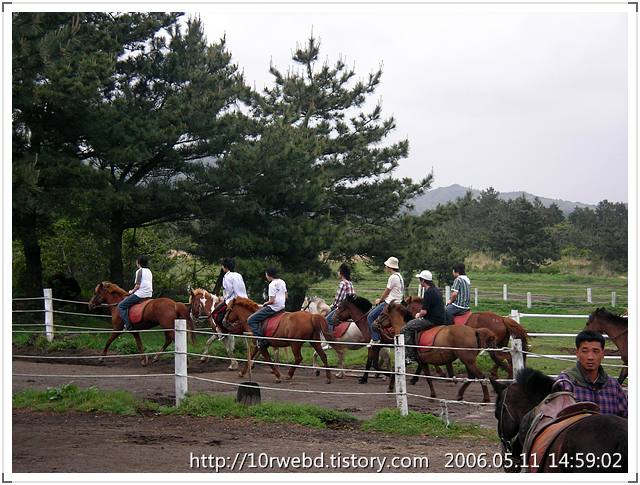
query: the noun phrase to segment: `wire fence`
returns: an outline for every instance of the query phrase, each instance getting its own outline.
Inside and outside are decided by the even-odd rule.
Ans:
[[[440,403],[442,407],[441,416],[448,422],[448,404],[464,404],[478,406],[493,406],[493,403],[485,403],[437,398],[406,391],[406,378],[416,377],[441,381],[488,384],[488,379],[482,378],[428,376],[407,372],[404,359],[405,349],[409,347],[430,350],[480,350],[510,353],[516,372],[525,355],[530,358],[542,358],[569,362],[577,359],[569,355],[557,355],[537,353],[521,349],[519,340],[511,340],[511,347],[500,347],[484,349],[461,347],[406,345],[403,336],[399,334],[393,344],[380,344],[380,346],[394,349],[395,370],[360,370],[359,372],[395,376],[395,389],[393,393],[383,392],[328,391],[309,389],[294,389],[278,387],[260,386],[261,389],[283,392],[292,392],[305,394],[358,396],[365,395],[382,395],[395,396],[397,404],[402,414],[406,414],[408,410],[407,398],[412,397]],[[187,351],[186,338],[187,333],[213,335],[209,332],[186,329],[186,321],[177,319],[175,328],[168,331],[175,331],[175,350],[171,351],[128,354],[121,354],[70,356],[50,356],[17,354],[12,357],[16,359],[58,361],[104,359],[173,355],[175,362],[175,372],[171,374],[38,374],[13,373],[13,376],[50,378],[55,377],[92,378],[173,377],[176,383],[176,404],[180,403],[187,394],[189,380],[208,382],[239,388],[248,386],[242,383],[196,376],[188,373],[187,356],[241,362],[247,366],[252,364],[271,365],[273,362],[240,358],[229,354],[225,357]],[[45,325],[24,323],[17,325],[23,327],[40,327],[50,341],[54,338],[53,314],[58,313],[68,315],[110,317],[109,315],[100,315],[54,310],[50,303],[54,301],[84,305],[88,303],[69,300],[55,299],[49,293],[40,298],[15,299],[15,301],[45,300],[45,309],[21,310],[13,310],[17,313],[28,312],[45,313]],[[113,333],[114,329],[70,325],[56,325],[56,334],[92,334]],[[511,315],[519,321],[519,317],[538,318],[567,318],[586,319],[589,315],[545,314],[521,314],[514,310]],[[251,335],[241,335],[246,339],[264,338],[284,342],[304,342],[327,343],[323,340],[259,337]],[[319,370],[314,366],[279,362],[278,366],[294,369]],[[572,337],[576,334],[564,333],[532,333],[528,336]],[[336,367],[329,367],[325,369],[331,372],[353,372],[354,368]],[[340,346],[351,345],[361,347],[364,342],[339,342]],[[148,329],[135,332],[166,332],[168,329]],[[14,333],[33,333],[33,330],[12,329]],[[627,367],[624,365],[607,363],[602,365],[619,368]],[[234,334],[217,334],[218,338],[222,337],[231,338]],[[609,359],[620,359],[620,356],[605,356]]]

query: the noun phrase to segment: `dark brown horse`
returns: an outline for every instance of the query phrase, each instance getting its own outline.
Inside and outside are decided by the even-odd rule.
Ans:
[[[469,379],[485,379],[484,373],[477,366],[476,359],[481,349],[495,346],[496,337],[489,329],[474,329],[467,326],[455,325],[446,325],[438,332],[433,343],[433,347],[449,347],[453,349],[439,348],[418,348],[418,362],[422,365],[422,369],[427,377],[427,382],[431,392],[431,397],[436,398],[435,390],[426,364],[444,365],[458,359],[464,364]],[[407,321],[411,316],[408,309],[402,304],[392,303],[385,307],[376,320],[375,324],[382,330],[389,327],[393,328],[395,334],[399,334]],[[460,388],[457,395],[457,400],[462,400],[465,390],[472,382],[466,381]],[[489,393],[485,382],[481,382],[483,393],[484,402],[489,402]],[[391,392],[394,382],[395,375],[393,375],[388,388]]]
[[[541,417],[552,414],[539,407],[551,402],[554,380],[538,371],[530,368],[525,368],[518,372],[515,382],[507,385],[491,380],[492,385],[497,395],[495,413],[498,435],[502,444],[504,455],[503,466],[506,472],[518,472],[525,468],[531,471],[535,464],[538,472],[574,473],[597,472],[628,472],[628,435],[627,420],[618,416],[595,414],[591,411],[584,413],[585,406],[582,402],[572,406],[573,409],[563,408],[564,416],[573,419],[562,422],[563,412],[552,413],[558,417],[550,421],[559,427],[556,437],[546,440],[551,441],[548,446],[538,445],[542,440],[534,440],[541,435],[535,432]],[[536,450],[535,459],[530,454],[531,450]]]
[[[621,370],[618,381],[621,385],[628,375],[628,338],[628,318],[623,316],[617,315],[610,312],[603,308],[597,308],[589,317],[584,329],[605,333],[614,343],[618,349],[622,360],[625,366]]]
[[[288,376],[284,379],[292,379],[297,367],[303,360],[301,350],[304,340],[308,341],[320,357],[326,369],[326,382],[331,383],[331,375],[326,354],[320,345],[320,332],[324,333],[326,340],[333,340],[333,334],[329,329],[325,318],[321,315],[300,311],[296,312],[286,312],[282,318],[275,332],[269,340],[269,344],[274,347],[291,347],[295,360],[295,366],[289,368]],[[248,322],[248,317],[260,308],[258,304],[247,298],[237,297],[229,303],[223,323],[225,327],[230,329],[230,333],[241,334],[245,332],[251,332]],[[281,375],[273,363],[267,348],[260,349],[256,345],[251,354],[252,360],[258,352],[261,352],[266,362],[270,363],[272,371],[276,378],[276,382],[280,382]],[[246,361],[244,366],[239,376],[243,378],[249,367]],[[303,341],[279,340],[277,338],[290,339],[297,339]]]
[[[528,335],[525,329],[514,320],[508,317],[503,317],[488,311],[482,312],[473,312],[465,325],[475,329],[484,328],[491,330],[495,334],[497,341],[496,347],[507,347],[509,344],[509,337],[522,340],[522,350],[528,350]],[[513,367],[510,354],[507,352],[496,352],[494,361],[495,365],[490,372],[492,376],[497,377],[498,368],[501,368],[508,373],[509,378],[513,378]],[[414,310],[413,315],[421,309],[422,301],[420,297],[416,296],[411,296],[404,300],[410,310]]]
[[[186,319],[188,330],[194,330],[193,324],[185,304],[166,298],[158,298],[150,301],[144,308],[141,322],[135,325],[131,332],[136,342],[138,354],[144,353],[143,345],[138,330],[145,330],[160,325],[164,330],[165,342],[160,352],[164,352],[175,339],[174,332],[174,320],[179,319]],[[112,333],[107,341],[102,353],[105,357],[112,342],[122,333],[124,325],[117,308],[117,304],[130,294],[112,282],[105,281],[98,284],[94,290],[94,294],[88,304],[91,311],[104,302],[109,305],[112,317]],[[142,358],[142,365],[147,365],[148,359],[145,354]],[[190,332],[192,343],[195,343],[195,334]],[[157,361],[159,354],[155,355],[153,362]]]
[[[371,335],[367,320],[367,316],[372,307],[371,301],[351,293],[340,303],[336,311],[335,317],[335,321],[344,321],[353,320],[362,335],[365,342],[367,342],[371,339]],[[367,384],[369,372],[372,366],[377,372],[384,371],[379,364],[379,356],[380,352],[383,347],[379,345],[373,345],[368,350],[366,366],[363,375],[358,382],[361,384]],[[381,335],[381,344],[389,344],[393,345],[393,336],[384,331]]]

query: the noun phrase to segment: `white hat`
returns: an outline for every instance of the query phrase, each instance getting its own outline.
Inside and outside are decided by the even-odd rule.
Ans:
[[[433,276],[431,272],[427,270],[424,270],[415,276],[418,278],[423,279],[429,281],[433,281]]]
[[[399,262],[397,258],[395,257],[389,257],[384,263],[384,265],[390,268],[395,269],[399,269]]]

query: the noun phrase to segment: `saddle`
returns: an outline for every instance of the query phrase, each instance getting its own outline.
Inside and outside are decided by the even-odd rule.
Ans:
[[[467,322],[472,314],[473,313],[469,310],[461,314],[453,316],[453,325],[466,325]]]
[[[262,324],[262,329],[264,337],[270,337],[274,335],[278,327],[283,316],[289,312],[281,311],[267,318]]]
[[[142,321],[142,317],[144,309],[148,303],[152,301],[152,298],[148,298],[142,300],[138,303],[129,308],[128,314],[130,323],[133,324],[139,323]]]
[[[446,325],[440,325],[431,328],[424,331],[420,332],[418,339],[418,345],[426,347],[433,346],[436,337],[440,330],[442,330]],[[427,349],[425,349],[418,349],[423,351]]]
[[[524,441],[523,453],[527,458],[528,462],[538,466],[530,466],[524,470],[535,474],[543,463],[547,451],[559,433],[579,421],[591,415],[600,413],[600,409],[597,404],[589,402],[576,402],[572,393],[563,391],[550,394],[543,401],[530,411],[521,425],[521,430],[523,425],[528,429]]]
[[[348,321],[344,321],[346,322],[341,322],[333,327],[333,334],[336,339],[341,338],[346,332],[350,326],[352,322]]]

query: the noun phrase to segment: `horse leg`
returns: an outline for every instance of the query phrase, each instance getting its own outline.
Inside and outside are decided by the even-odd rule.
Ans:
[[[626,378],[627,378],[628,374],[628,369],[627,367],[623,367],[618,378],[618,382],[619,382],[621,386]],[[623,364],[627,365],[626,363]]]
[[[427,364],[423,364],[423,371],[426,377],[427,383],[429,387],[430,391],[430,397],[434,398],[438,397],[436,395],[434,386],[432,381],[434,380],[430,378],[430,376],[429,369]]]
[[[281,376],[279,372],[273,362],[271,358],[267,348],[259,349],[260,348],[256,349],[259,350],[262,354],[266,362],[270,364],[272,374],[274,374],[276,383],[280,383],[281,381]]]
[[[376,365],[377,367],[377,360],[378,354],[377,345],[376,348],[371,348],[368,352],[366,366],[365,371],[363,375],[359,380],[359,384],[367,384],[368,380],[369,371],[374,361],[374,352],[375,356]]]
[[[415,385],[418,381],[419,379],[419,375],[422,371],[422,366],[427,364],[418,363],[417,366],[417,368],[415,374],[411,377],[410,381],[409,381],[411,385]]]
[[[247,362],[246,360],[242,369],[239,373],[238,376],[241,378],[243,378],[248,370],[249,361],[247,359]],[[257,346],[251,350],[250,359],[248,359],[252,361],[260,350]],[[252,363],[252,369],[253,367],[253,362]]]
[[[321,343],[317,342],[310,342],[315,351],[320,357],[325,367],[326,371],[326,383],[329,384],[331,383],[331,372],[329,369],[329,365],[326,353],[321,347]]]
[[[166,330],[164,334],[165,340],[164,345],[158,353],[156,353],[152,360],[152,364],[158,361],[160,353],[163,353],[174,340],[172,334],[172,332],[167,331]]]
[[[314,350],[312,357],[312,366],[315,370],[315,374],[316,378],[318,375],[319,377],[320,371],[317,367],[317,361],[318,355],[316,351]]]
[[[335,375],[336,378],[340,379],[344,378],[345,373],[342,369],[344,369],[344,355],[345,351],[343,349],[337,350],[339,349],[335,349],[336,351],[338,362],[338,367],[340,370]]]
[[[144,350],[142,342],[140,337],[139,332],[132,332],[132,334],[135,340],[137,348],[139,354],[143,354]],[[148,363],[148,357],[147,355],[143,355],[141,361],[141,365],[145,367]]]
[[[119,330],[112,332],[112,333],[106,343],[102,353],[102,357],[98,360],[101,364],[104,360],[103,358],[107,353],[108,349],[114,340],[120,335],[121,335],[121,331]]]
[[[231,360],[227,370],[237,370],[238,366],[238,361],[234,357],[235,337],[232,335],[228,335],[224,340],[224,345],[228,356]]]
[[[206,342],[204,350],[202,352],[204,355],[201,356],[201,362],[205,362],[206,361],[208,357],[206,356],[208,355],[211,344],[219,338],[217,334],[215,332]]]
[[[485,376],[479,368],[478,368],[474,358],[469,361],[463,361],[465,365],[467,371],[467,375],[469,379],[485,379]],[[489,394],[488,389],[485,382],[481,382],[483,393],[483,402],[486,403],[490,402]],[[457,396],[457,400],[462,401],[464,393],[466,389],[470,384],[467,380],[461,387],[459,391]]]
[[[452,362],[448,362],[447,364],[446,362],[447,375],[449,378],[453,378],[454,377],[453,364]]]
[[[294,366],[289,367],[288,375],[284,377],[287,381],[292,379],[297,367],[301,363],[303,359],[301,351],[302,343],[300,342],[292,342],[291,345],[292,352],[294,356]]]

